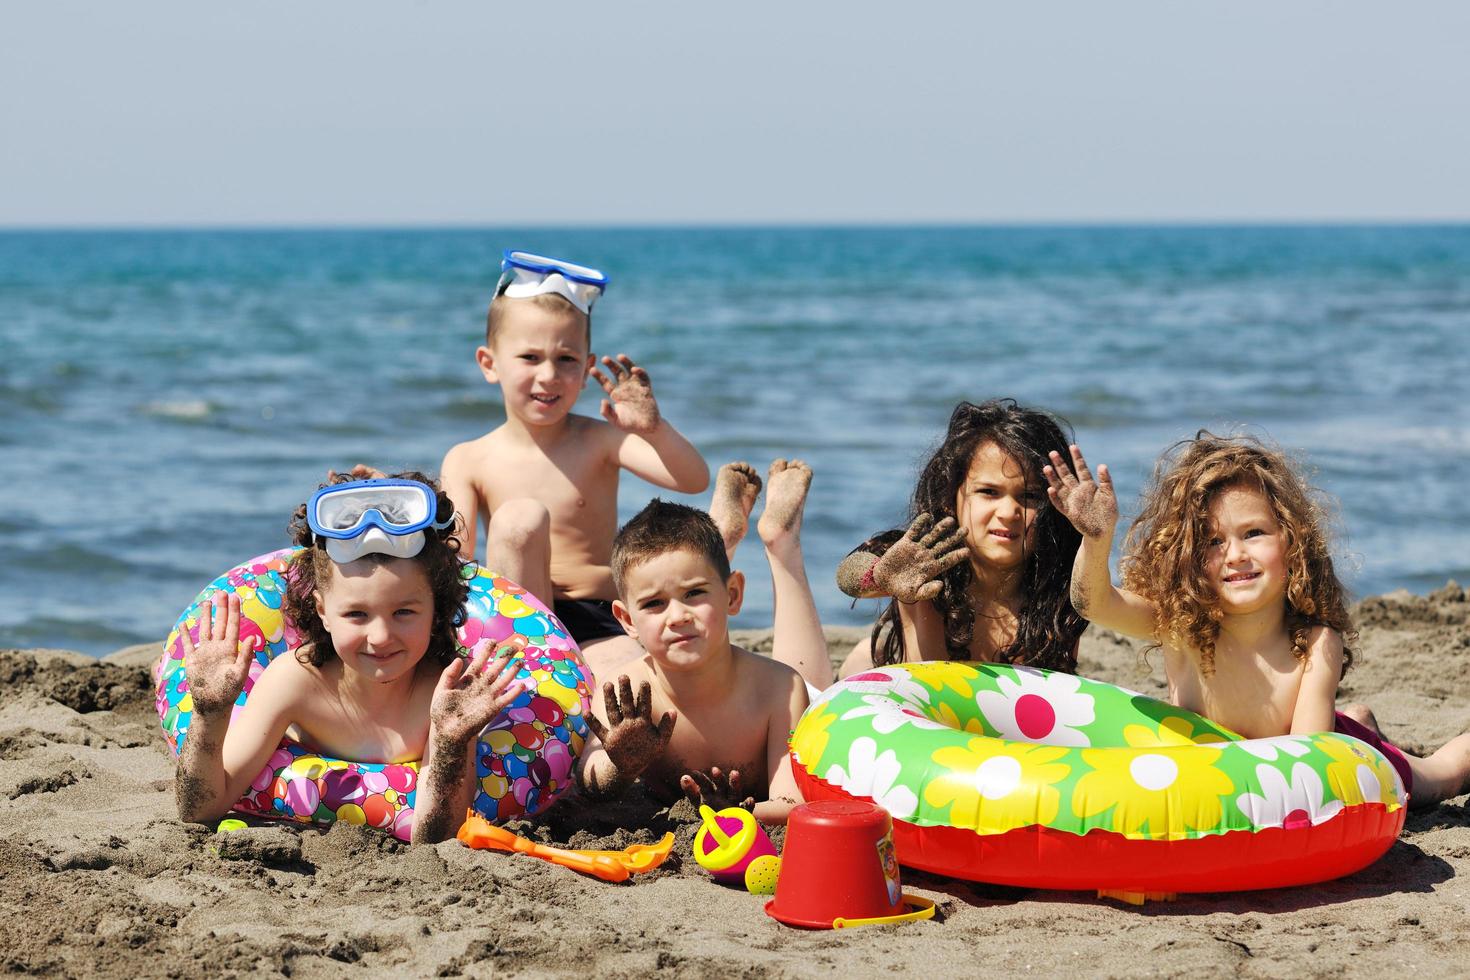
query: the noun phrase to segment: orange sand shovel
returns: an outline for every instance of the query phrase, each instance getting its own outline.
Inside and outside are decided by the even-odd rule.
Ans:
[[[471,811],[457,834],[458,839],[471,848],[496,850],[511,853],[522,853],[611,882],[624,882],[631,874],[648,871],[659,866],[669,855],[675,836],[670,832],[656,844],[635,844],[621,851],[575,850],[554,847],[529,840],[493,824]]]

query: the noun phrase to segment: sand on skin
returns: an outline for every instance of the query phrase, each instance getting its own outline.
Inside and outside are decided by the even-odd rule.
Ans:
[[[1344,880],[1295,889],[1197,896],[1135,909],[1082,894],[976,885],[907,872],[905,888],[940,901],[941,921],[840,933],[799,931],[780,926],[761,913],[761,899],[717,886],[687,857],[616,887],[532,859],[471,851],[454,842],[414,849],[365,829],[341,825],[325,830],[265,824],[225,836],[174,818],[171,758],[159,734],[146,667],[157,647],[123,650],[102,661],[57,651],[0,651],[0,966],[8,972],[102,977],[271,975],[336,976],[370,966],[409,976],[689,975],[734,976],[884,975],[893,970],[972,975],[1067,972],[1075,975],[1232,974],[1251,976],[1354,974],[1441,976],[1463,974],[1470,963],[1470,807],[1465,796],[1409,818],[1405,834],[1377,864]],[[1371,702],[1390,735],[1409,748],[1434,746],[1470,725],[1470,599],[1453,585],[1422,598],[1400,592],[1361,603],[1359,659],[1341,697]],[[561,806],[542,819],[515,825],[521,833],[582,847],[620,847],[676,830],[686,856],[695,814],[685,803],[666,811],[635,798],[610,809]],[[1144,667],[1135,644],[1095,631],[1083,639],[1081,673],[1152,693],[1163,691],[1158,655]],[[832,629],[828,639],[839,656],[863,630]]]

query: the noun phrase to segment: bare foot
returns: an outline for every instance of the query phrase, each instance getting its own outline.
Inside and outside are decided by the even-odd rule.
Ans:
[[[799,535],[805,502],[813,474],[811,468],[800,460],[777,459],[772,462],[767,479],[766,503],[756,528],[762,540],[768,546],[785,537],[796,539]]]
[[[749,463],[733,462],[723,465],[718,472],[709,512],[712,519],[721,532],[728,558],[733,558],[736,548],[747,532],[749,516],[755,501],[762,488],[762,482],[757,472]]]

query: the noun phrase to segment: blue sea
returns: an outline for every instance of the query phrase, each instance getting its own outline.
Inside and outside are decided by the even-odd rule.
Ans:
[[[1111,464],[1126,508],[1164,447],[1201,429],[1247,428],[1303,456],[1319,486],[1337,500],[1338,558],[1354,592],[1427,591],[1470,572],[1470,226],[1366,227],[1162,227],[598,229],[48,232],[0,232],[0,452],[5,460],[0,521],[0,646],[69,648],[96,655],[162,637],[199,588],[232,563],[285,544],[286,519],[328,470],[362,462],[435,471],[447,447],[499,424],[503,408],[472,362],[502,248],[515,246],[606,268],[613,282],[594,319],[594,351],[628,353],[649,369],[664,414],[703,451],[710,464],[795,455],[816,470],[803,538],[820,612],[827,623],[869,623],[877,605],[851,605],[832,584],[836,561],[869,533],[901,522],[916,471],[958,400],[1010,395],[1068,418],[1091,461]],[[753,534],[736,562],[754,582],[738,626],[770,625],[769,577]],[[618,505],[626,518],[656,491],[625,477]],[[596,415],[599,392],[593,383],[578,410]]]

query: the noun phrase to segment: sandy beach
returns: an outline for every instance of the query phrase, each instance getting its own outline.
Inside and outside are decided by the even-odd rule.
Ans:
[[[577,975],[803,976],[833,973],[856,977],[922,971],[938,975],[1067,974],[1082,975],[1463,975],[1470,964],[1470,798],[1409,815],[1404,835],[1378,863],[1344,880],[1290,890],[1195,896],[1136,908],[1084,894],[994,887],[905,872],[905,888],[939,902],[936,921],[842,932],[805,932],[781,926],[761,913],[762,899],[715,885],[687,856],[695,815],[687,803],[663,810],[636,798],[596,812],[572,801],[513,829],[543,840],[614,849],[676,831],[679,847],[663,868],[622,885],[606,884],[536,860],[470,850],[455,842],[413,849],[377,832],[342,824],[325,830],[262,823],[228,835],[177,822],[172,791],[173,761],[159,732],[147,670],[158,649],[151,645],[124,649],[101,660],[54,650],[0,650],[0,869],[3,873],[0,967],[11,973],[103,977],[276,975],[333,976],[369,966],[404,976]],[[1389,736],[1413,752],[1431,748],[1470,726],[1470,596],[1453,584],[1424,597],[1402,592],[1364,600],[1356,610],[1362,638],[1339,698],[1371,703]],[[1144,664],[1137,645],[1095,630],[1084,638],[1080,673],[1156,694],[1164,690],[1159,656]],[[833,629],[828,634],[833,652],[844,652],[863,630]],[[759,633],[740,639],[758,648]]]

